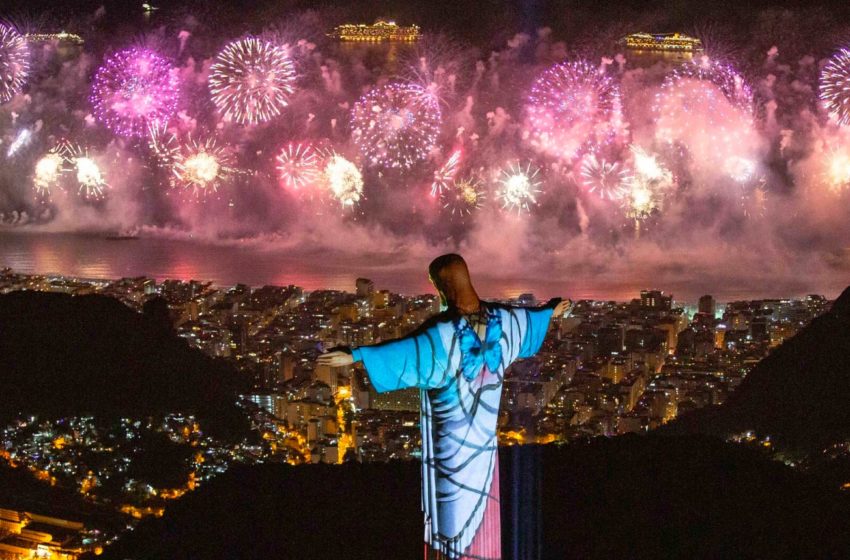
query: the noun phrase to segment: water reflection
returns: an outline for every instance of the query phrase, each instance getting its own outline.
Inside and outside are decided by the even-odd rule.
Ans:
[[[357,276],[371,278],[379,288],[406,294],[433,293],[433,288],[427,278],[427,263],[398,265],[388,255],[332,256],[319,252],[309,256],[293,255],[291,251],[249,244],[211,245],[191,241],[156,238],[116,241],[93,235],[3,232],[0,236],[0,267],[9,267],[18,272],[32,274],[58,274],[88,278],[114,278],[132,276],[148,276],[161,280],[169,278],[209,281],[225,287],[239,283],[253,285],[297,285],[309,290],[322,289],[353,290]],[[540,300],[555,296],[568,296],[574,299],[606,299],[625,301],[637,296],[641,289],[656,287],[671,292],[680,300],[692,301],[707,292],[725,301],[764,297],[787,297],[819,292],[834,298],[844,286],[846,278],[833,278],[829,285],[811,286],[799,278],[794,282],[754,282],[725,276],[722,271],[697,280],[681,271],[655,271],[651,276],[645,271],[622,277],[612,277],[592,271],[577,270],[559,277],[531,274],[525,278],[503,278],[487,275],[485,271],[476,271],[476,284],[482,296],[496,298],[515,297],[523,293],[533,293]]]

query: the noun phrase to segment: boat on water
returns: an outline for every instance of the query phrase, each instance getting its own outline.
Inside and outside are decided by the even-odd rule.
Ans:
[[[105,238],[107,240],[117,241],[132,240],[136,240],[140,237],[133,231],[123,231],[112,234],[106,235]]]

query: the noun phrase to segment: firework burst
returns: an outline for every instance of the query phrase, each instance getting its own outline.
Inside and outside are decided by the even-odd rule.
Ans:
[[[752,93],[740,76],[727,66],[704,61],[685,64],[666,78],[655,99],[655,136],[658,141],[681,150],[690,155],[697,166],[705,172],[723,172],[728,159],[756,149],[760,141],[753,125],[753,110]]]
[[[288,188],[299,190],[303,187],[315,184],[321,180],[322,174],[321,168],[322,160],[322,154],[310,144],[298,143],[291,143],[282,149],[276,158],[277,164],[277,169],[281,183]]]
[[[498,182],[498,197],[501,201],[503,208],[515,210],[519,213],[523,211],[530,211],[530,206],[536,204],[536,196],[541,192],[539,187],[541,186],[540,170],[528,162],[524,167],[519,163],[512,164],[502,170]]]
[[[108,186],[100,167],[95,160],[85,155],[74,158],[75,173],[76,179],[79,186],[78,193],[84,200],[101,200],[105,195],[105,191]]]
[[[485,194],[482,188],[482,184],[480,180],[474,177],[467,177],[453,182],[440,192],[440,199],[443,207],[449,211],[452,216],[463,217],[468,216],[481,207],[485,199]]]
[[[58,184],[62,174],[65,161],[63,157],[56,150],[51,150],[37,161],[34,169],[33,178],[33,185],[37,198],[49,198],[52,189]]]
[[[583,158],[580,166],[579,181],[583,188],[605,200],[621,200],[628,192],[631,179],[628,169],[621,162],[609,162],[604,159],[597,158],[596,154],[589,154]]]
[[[27,128],[22,128],[16,135],[13,141],[9,145],[6,155],[7,158],[13,158],[23,149],[30,145],[33,138],[33,134],[31,130]]]
[[[148,137],[148,146],[157,163],[161,167],[171,167],[174,163],[179,154],[179,142],[176,135],[169,130],[165,124],[161,123],[153,123],[149,126]]]
[[[820,97],[830,116],[842,125],[850,125],[850,50],[841,48],[827,63],[821,72],[820,79]]]
[[[119,136],[130,137],[142,137],[147,134],[150,126],[157,123],[166,124],[172,119],[176,111],[179,95],[178,80],[173,68],[166,59],[150,49],[140,48],[130,48],[118,52],[108,58],[95,75],[92,88],[91,101],[95,117]]]
[[[230,43],[218,54],[210,70],[209,87],[213,101],[225,119],[248,125],[266,122],[280,115],[284,108],[289,105],[291,96],[294,92],[296,75],[294,64],[285,49],[266,41],[253,37],[248,37]]]
[[[688,63],[682,65],[677,68],[665,79],[664,87],[670,87],[681,81],[697,81],[711,84],[732,104],[738,108],[743,114],[751,116],[754,108],[753,95],[751,88],[740,74],[730,65],[703,56]]]
[[[219,187],[227,180],[234,171],[232,159],[229,152],[224,148],[217,145],[214,139],[195,140],[190,138],[178,151],[172,170],[172,185],[181,192],[199,200],[203,200],[218,191]]]
[[[660,210],[662,199],[657,190],[653,188],[652,184],[638,180],[633,180],[630,185],[626,200],[626,215],[636,220],[644,220]]]
[[[327,158],[323,170],[324,180],[331,196],[344,207],[351,207],[361,199],[363,190],[363,180],[361,172],[354,163],[340,155],[333,153]]]
[[[753,160],[739,156],[732,156],[725,161],[724,166],[724,170],[736,183],[745,184],[752,180],[756,171],[756,164]]]
[[[101,200],[106,197],[106,192],[109,188],[104,174],[96,160],[90,156],[88,150],[74,143],[67,141],[61,141],[54,152],[63,158],[62,172],[71,176],[74,180],[78,196],[84,200],[91,202]]]
[[[830,191],[834,193],[840,192],[846,189],[850,186],[850,155],[845,150],[837,149],[832,149],[826,155],[824,161],[825,168],[824,175],[824,179]]]
[[[431,187],[431,197],[441,195],[443,191],[453,184],[459,170],[462,157],[462,150],[455,150],[449,157],[444,164],[434,172],[434,178]]]
[[[673,186],[673,174],[659,162],[657,156],[649,153],[638,145],[631,145],[630,149],[633,159],[633,166],[635,178],[645,182],[656,183],[661,184],[665,189]]]
[[[624,200],[626,216],[637,220],[643,220],[660,211],[664,200],[671,192],[675,185],[673,174],[659,162],[657,156],[649,153],[638,145],[631,145],[633,175],[628,185],[627,195]]]
[[[28,79],[30,67],[29,56],[29,49],[25,38],[10,26],[0,23],[0,103],[4,103],[12,99],[23,87]]]
[[[615,138],[618,125],[622,117],[620,93],[617,84],[601,70],[582,60],[558,64],[548,69],[535,81],[528,98],[527,114],[530,127],[530,138],[533,145],[550,155],[565,159],[570,159],[593,146],[607,144]]]
[[[360,151],[369,164],[387,168],[406,169],[425,159],[436,144],[441,122],[441,114],[438,102],[432,94],[418,85],[394,83],[373,89],[358,100],[352,108],[351,116],[352,136]]]

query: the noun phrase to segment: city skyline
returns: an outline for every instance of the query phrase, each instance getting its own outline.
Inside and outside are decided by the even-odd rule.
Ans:
[[[2,430],[0,460],[25,467],[50,484],[70,485],[94,503],[114,503],[120,512],[137,520],[164,515],[170,502],[198,489],[238,464],[287,463],[294,464],[419,460],[419,389],[378,395],[360,367],[327,368],[314,363],[321,348],[370,344],[404,335],[439,310],[436,295],[403,296],[391,293],[362,277],[346,291],[325,290],[305,291],[296,286],[218,287],[207,282],[132,278],[93,281],[76,278],[20,275],[7,269],[0,272],[0,298],[53,291],[80,300],[97,295],[115,298],[151,319],[167,321],[167,328],[192,348],[230,364],[245,387],[234,397],[248,414],[261,443],[230,443],[201,429],[207,420],[179,413],[159,414],[141,424],[129,417],[114,421],[90,417],[52,417],[39,414],[20,418]],[[724,403],[759,360],[829,308],[825,297],[731,302],[722,307],[712,296],[703,296],[693,314],[675,306],[671,296],[659,290],[645,290],[626,302],[577,300],[568,316],[556,319],[538,358],[526,360],[509,370],[499,417],[498,440],[501,445],[579,441],[589,437],[641,433],[661,427],[686,412]],[[76,456],[81,445],[109,458],[108,465],[131,464],[130,439],[154,440],[161,433],[189,452],[185,465],[169,462],[154,483],[128,477],[121,467],[93,467],[84,456]],[[728,435],[737,442],[759,445],[771,440],[753,431]],[[112,528],[91,541],[106,547],[120,535]],[[528,294],[506,303],[534,306],[536,299]],[[120,435],[106,447],[103,439],[108,433]]]

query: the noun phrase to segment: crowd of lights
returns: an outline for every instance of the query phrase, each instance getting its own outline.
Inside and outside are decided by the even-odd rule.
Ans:
[[[357,101],[351,111],[352,137],[361,154],[370,165],[405,170],[426,159],[436,144],[441,124],[441,112],[435,96],[424,88],[415,84],[391,83],[371,90]]]
[[[229,43],[216,57],[214,63],[210,69],[209,86],[213,102],[225,117],[241,124],[251,125],[266,122],[278,116],[289,105],[291,96],[294,92],[296,74],[294,65],[285,48],[254,37],[249,37]]]
[[[164,57],[149,49],[133,47],[117,52],[107,59],[95,75],[92,88],[91,101],[94,115],[117,135],[127,137],[144,137],[152,124],[169,122],[176,113],[179,96],[178,79],[172,66]]]
[[[583,60],[577,60],[554,65],[544,72],[534,83],[528,98],[527,113],[532,143],[545,153],[558,158],[568,160],[584,151],[609,143],[615,137],[617,121],[621,118],[621,104],[619,88],[616,82],[600,69]]]
[[[25,38],[12,27],[0,22],[0,103],[4,103],[10,100],[21,91],[29,76],[30,66],[30,53]]]

